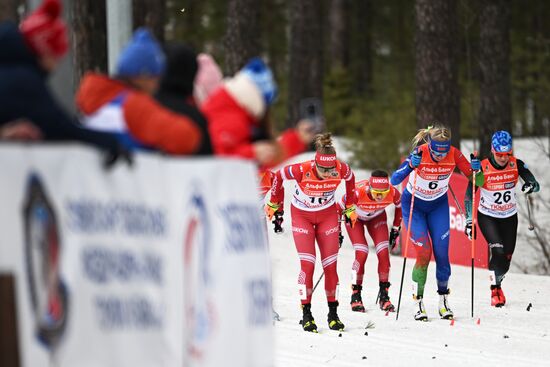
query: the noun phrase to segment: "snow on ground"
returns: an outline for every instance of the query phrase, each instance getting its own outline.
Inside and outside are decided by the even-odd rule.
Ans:
[[[491,308],[488,274],[487,270],[475,269],[475,286],[474,319],[471,318],[471,288],[470,267],[452,266],[450,305],[455,313],[454,326],[447,320],[441,320],[437,314],[438,300],[435,282],[435,264],[431,262],[425,294],[425,302],[430,322],[415,321],[411,287],[411,272],[414,261],[408,259],[399,319],[395,321],[395,312],[387,316],[374,304],[378,287],[376,256],[372,250],[367,261],[363,298],[367,313],[356,313],[351,311],[349,301],[351,296],[350,275],[353,253],[351,244],[346,237],[338,258],[340,318],[346,327],[340,338],[339,332],[328,329],[326,318],[328,312],[323,279],[313,295],[312,311],[319,329],[319,334],[305,333],[298,323],[301,318],[297,285],[299,263],[288,222],[284,223],[285,233],[276,235],[270,230],[269,237],[273,261],[274,307],[281,317],[281,321],[275,323],[275,356],[276,366],[360,366],[364,365],[403,366],[413,363],[423,366],[473,366],[494,364],[500,366],[548,366],[550,358],[550,277],[509,273],[502,286],[507,298],[507,305],[501,309]],[[390,296],[395,306],[397,303],[403,258],[392,256],[392,263]],[[314,281],[321,275],[321,267],[318,258]],[[374,323],[374,328],[364,329],[370,321]],[[529,304],[533,304],[530,311],[526,311]]]
[[[427,323],[414,321],[411,274],[414,260],[407,260],[399,321],[392,312],[387,316],[375,304],[378,287],[376,254],[372,249],[367,261],[363,297],[367,313],[352,313],[349,304],[351,293],[350,285],[353,250],[346,233],[338,261],[338,270],[340,281],[339,298],[340,302],[339,315],[346,328],[341,334],[328,329],[326,318],[328,311],[322,280],[313,296],[312,311],[319,329],[319,335],[304,332],[298,322],[301,318],[297,285],[299,262],[290,230],[290,216],[285,214],[285,233],[276,235],[269,224],[269,238],[273,262],[274,307],[281,317],[281,321],[275,323],[275,366],[360,366],[365,365],[402,366],[414,364],[425,366],[473,366],[494,364],[500,366],[549,366],[550,357],[550,276],[517,274],[518,268],[513,266],[502,285],[508,301],[503,309],[495,309],[490,306],[488,270],[475,269],[475,283],[474,318],[471,317],[471,271],[470,267],[452,266],[450,306],[455,313],[455,323],[440,319],[437,313],[438,301],[435,282],[435,263],[430,264],[424,302],[430,319]],[[548,143],[542,148],[528,139],[516,139],[514,143],[515,154],[529,165],[541,184],[541,195],[536,199],[550,201],[550,159],[543,154],[543,148],[548,149]],[[538,256],[526,242],[528,236],[534,236],[527,231],[526,219],[522,209],[520,213],[519,242],[513,259],[529,266]],[[397,305],[403,259],[392,255],[391,262],[392,266],[390,295],[393,303]],[[538,204],[536,213],[539,226],[550,223],[550,214]],[[315,283],[323,271],[318,258],[314,278]],[[292,163],[312,158],[313,154],[308,153],[294,158]],[[357,179],[367,178],[369,171],[356,170]],[[472,144],[463,144],[463,151],[468,155]],[[338,148],[339,156],[345,159],[345,153]],[[290,213],[287,200],[284,212]],[[375,326],[365,329],[370,322]]]

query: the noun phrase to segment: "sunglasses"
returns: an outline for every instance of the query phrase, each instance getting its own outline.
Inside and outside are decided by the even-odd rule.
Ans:
[[[331,167],[323,167],[316,164],[316,166],[320,173],[329,173],[334,172],[336,168],[335,166]]]
[[[500,158],[512,156],[512,152],[497,152],[493,151],[493,153],[495,156]]]
[[[385,190],[378,190],[371,188],[370,190],[372,195],[381,195],[385,196],[390,192],[390,188],[389,188]]]

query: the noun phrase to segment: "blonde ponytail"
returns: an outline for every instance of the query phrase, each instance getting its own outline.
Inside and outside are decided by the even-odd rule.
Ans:
[[[451,131],[447,127],[437,124],[431,125],[424,129],[420,129],[417,133],[412,140],[412,145],[413,149],[419,145],[430,142],[428,140],[443,141],[447,141],[451,139]]]

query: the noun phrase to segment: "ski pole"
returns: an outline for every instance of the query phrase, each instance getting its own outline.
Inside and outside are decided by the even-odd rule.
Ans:
[[[449,189],[457,207],[461,215],[465,218],[464,212],[458,201],[456,196],[452,188],[453,187],[449,185]]]
[[[324,273],[325,275],[324,270],[323,272],[316,283],[312,291],[312,295],[313,294],[318,285],[323,277],[324,277]]]
[[[471,251],[471,317],[474,318],[474,270],[475,248],[476,229],[477,219],[477,206],[475,202],[476,194],[476,183],[475,179],[476,175],[476,171],[472,171],[472,228]],[[476,156],[471,153],[470,158],[472,159]]]
[[[398,304],[396,314],[396,322],[398,319],[399,313],[402,293],[404,278],[407,256],[408,245],[410,240],[410,235],[412,220],[413,209],[416,189],[416,182],[418,174],[414,169],[415,174],[413,182],[411,205],[409,212],[409,222],[407,228],[406,239],[403,257],[403,264],[401,277],[401,281],[399,293]]]
[[[528,228],[531,231],[533,231],[535,227],[534,226],[531,215],[531,204],[530,197],[527,195],[525,195],[526,202],[527,208],[529,225]]]

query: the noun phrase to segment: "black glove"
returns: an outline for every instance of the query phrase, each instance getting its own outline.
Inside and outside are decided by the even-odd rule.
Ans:
[[[540,188],[538,182],[534,181],[536,182],[528,182],[524,183],[521,189],[524,194],[530,194],[534,192],[538,192]]]
[[[119,144],[115,148],[110,150],[106,152],[103,161],[103,165],[104,169],[108,170],[112,169],[117,161],[122,160],[130,166],[134,165],[133,164],[133,156],[131,151],[123,145]]]
[[[282,233],[283,231],[282,224],[284,220],[283,217],[284,213],[285,212],[281,210],[274,213],[273,221],[272,222],[274,226],[274,232],[277,233]]]
[[[467,219],[466,224],[464,231],[468,238],[469,239],[471,240],[472,238],[472,231],[475,239],[477,234],[476,233],[475,229],[473,226],[472,221],[471,219]]]
[[[390,232],[389,239],[389,243],[390,251],[392,251],[396,244],[396,241],[400,233],[400,226],[398,227],[393,226]]]
[[[339,244],[341,248],[342,242],[343,244],[344,237],[341,231],[340,230],[338,238],[339,240]]]

